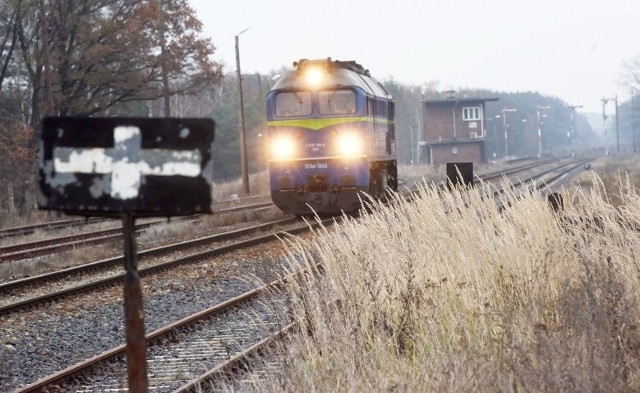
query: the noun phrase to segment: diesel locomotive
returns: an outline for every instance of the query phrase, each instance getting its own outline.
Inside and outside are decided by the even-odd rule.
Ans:
[[[381,83],[372,77],[368,71],[354,61],[339,61],[328,58],[319,60],[302,59],[293,63],[294,69],[282,75],[267,95],[267,120],[270,151],[269,169],[271,194],[274,204],[284,212],[296,215],[350,213],[360,209],[363,192],[374,198],[383,198],[389,190],[397,190],[398,184],[394,118],[395,114],[393,98]]]

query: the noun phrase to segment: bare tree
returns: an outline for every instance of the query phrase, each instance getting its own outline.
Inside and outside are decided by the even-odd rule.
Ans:
[[[1,91],[5,80],[9,74],[9,67],[12,61],[18,38],[16,23],[19,17],[19,7],[11,7],[8,0],[0,0],[0,91]]]
[[[623,62],[623,68],[622,72],[620,76],[620,84],[625,87],[635,90],[640,90],[640,54],[639,54],[629,60]]]
[[[108,115],[111,108],[122,103],[154,100],[164,95],[189,94],[205,82],[216,83],[221,79],[221,66],[209,59],[215,49],[210,40],[201,36],[202,26],[185,0],[142,1],[136,0],[49,0],[41,10],[35,1],[24,0],[23,15],[18,35],[33,91],[34,124],[38,123],[42,101],[44,56],[43,48],[50,48],[54,113],[61,115]],[[42,36],[36,27],[41,16],[46,16],[48,42],[43,47]],[[168,91],[163,91],[163,77],[170,81]],[[157,8],[162,3],[164,10]]]

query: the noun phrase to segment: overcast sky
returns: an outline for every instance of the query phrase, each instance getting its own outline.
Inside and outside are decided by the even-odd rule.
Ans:
[[[439,90],[458,89],[462,87],[479,88],[510,92],[535,91],[560,98],[570,105],[583,105],[585,112],[601,112],[601,98],[618,95],[620,101],[627,100],[631,92],[619,85],[622,63],[640,54],[640,0],[400,0],[388,1],[366,0],[189,0],[217,49],[213,58],[225,64],[225,72],[236,71],[234,36],[249,27],[240,37],[240,58],[243,73],[269,73],[302,58],[331,58],[342,60],[356,60],[380,80],[391,78],[409,84],[437,81]]]

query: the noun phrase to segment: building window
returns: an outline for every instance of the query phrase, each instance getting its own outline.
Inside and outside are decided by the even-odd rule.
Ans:
[[[454,155],[457,154],[458,150],[457,147],[453,146],[455,147],[452,147],[452,152]]]
[[[463,117],[462,115],[463,121],[477,121],[481,119],[481,109],[478,105],[478,107],[463,107],[462,111]]]

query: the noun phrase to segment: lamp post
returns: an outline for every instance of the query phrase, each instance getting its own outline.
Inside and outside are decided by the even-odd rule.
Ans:
[[[577,108],[581,108],[584,106],[580,105],[569,105],[568,108],[570,108],[571,112],[571,125],[570,123],[571,128],[569,137],[570,139],[570,144],[572,152],[572,154],[575,154],[574,138],[575,128],[575,111]]]
[[[550,106],[537,106],[537,115],[538,137],[538,158],[541,158],[542,152],[542,127],[541,112],[542,110],[546,110],[550,108]]]
[[[235,41],[236,63],[237,69],[238,91],[238,106],[239,126],[241,157],[241,161],[242,179],[244,191],[247,195],[250,195],[250,189],[248,177],[247,152],[246,145],[245,128],[244,109],[242,87],[242,82],[239,49],[239,36],[250,29],[246,28],[235,36]]]
[[[506,115],[507,112],[516,112],[516,108],[506,108],[502,109],[503,124],[504,134],[504,144],[505,142],[504,151],[505,151],[504,155],[505,159],[508,155],[508,125]]]
[[[614,101],[615,105],[616,138],[616,151],[620,151],[619,142],[618,117],[618,104],[617,95],[613,98],[608,98],[604,97],[602,98],[603,114],[603,121],[606,121],[607,117],[605,109],[606,109],[606,104],[610,101]],[[605,129],[605,140],[606,138],[606,127]]]
[[[492,150],[492,158],[494,158],[495,159],[497,147],[497,128],[496,124],[497,120],[501,118],[501,115],[495,115],[495,117],[487,118],[486,120],[486,124],[487,124],[491,121],[493,125],[493,131],[492,136],[493,137],[489,138],[489,134],[486,130],[484,131],[485,135],[483,135],[485,138],[485,143],[486,143],[490,140],[491,140]]]
[[[525,116],[521,118],[522,127],[523,131],[523,140],[525,144],[528,144],[530,138],[528,117],[526,115],[522,115]],[[528,157],[529,154],[527,149],[522,150],[525,151]]]

